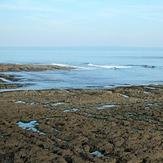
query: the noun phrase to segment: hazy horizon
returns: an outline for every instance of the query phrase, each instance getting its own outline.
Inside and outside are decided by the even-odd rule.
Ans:
[[[65,48],[70,49],[93,49],[91,50],[95,49],[106,50],[104,49],[109,50],[122,50],[120,49],[129,50],[137,49],[140,50],[147,50],[151,49],[155,50],[159,49],[157,50],[163,50],[163,45],[162,47],[160,46],[124,46],[126,45],[122,46],[102,46],[96,45],[92,46],[86,45],[69,45],[65,46],[61,45],[56,46],[46,45],[48,46],[40,45],[22,45],[24,46],[20,45],[15,45],[17,46],[0,46],[1,49],[5,48],[6,49],[14,48],[23,49],[27,48],[28,49],[36,49],[40,48],[44,49],[48,48],[47,49],[53,48],[51,49],[67,49]]]

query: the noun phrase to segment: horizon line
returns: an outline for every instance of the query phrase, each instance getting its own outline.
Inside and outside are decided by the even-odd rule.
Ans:
[[[154,49],[156,48],[163,49],[163,45],[162,47],[160,46],[135,46],[119,45],[110,45],[112,46],[106,45],[63,45],[65,46],[61,45],[54,46],[50,45],[49,46],[47,45],[23,45],[19,46],[15,45],[17,46],[0,46],[0,48],[146,48],[150,49],[148,48]]]

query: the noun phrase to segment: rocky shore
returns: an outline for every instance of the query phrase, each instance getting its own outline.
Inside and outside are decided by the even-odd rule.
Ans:
[[[74,67],[66,66],[51,65],[47,65],[31,64],[0,64],[0,72],[11,71],[36,71],[51,70],[56,69],[69,70],[74,69]]]
[[[45,65],[29,64],[0,64],[0,89],[13,89],[25,86],[24,84],[20,84],[20,83],[18,84],[13,82],[19,82],[21,79],[18,77],[13,75],[7,74],[5,73],[8,72],[13,72],[26,71],[28,72],[33,71],[37,72],[36,71],[55,70],[70,70],[74,69],[74,67],[66,66],[50,65]]]
[[[18,163],[25,162],[29,163],[34,162],[74,163],[93,162],[101,163],[105,162],[110,163],[155,163],[163,163],[163,85],[150,85],[148,86],[141,86],[123,87],[107,90],[53,90],[31,91],[22,91],[6,92],[0,93],[0,162],[5,163],[11,162]]]
[[[149,85],[147,86],[138,86],[122,87],[106,90],[86,90],[82,89],[74,90],[49,90],[0,92],[0,162],[5,163],[43,162],[66,163],[89,163],[94,162],[101,163],[105,162],[110,163],[150,163],[154,162],[163,163],[163,85]],[[11,71],[37,71],[59,69],[71,70],[73,67],[66,67],[43,65],[32,65],[0,64],[0,89],[13,89],[24,86],[19,83],[21,77],[12,75],[4,72]]]

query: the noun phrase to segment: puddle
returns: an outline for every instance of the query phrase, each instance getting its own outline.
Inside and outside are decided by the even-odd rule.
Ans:
[[[26,102],[19,100],[14,103],[21,104],[25,104]]]
[[[158,88],[156,87],[157,88],[153,87],[145,87],[146,89],[155,90],[162,90],[162,88]]]
[[[14,103],[21,104],[26,104],[37,105],[41,103],[35,102],[27,103],[27,102],[20,100],[19,100]]]
[[[0,77],[0,81],[1,80],[4,82],[8,83],[12,83],[13,82],[9,80],[4,78]]]
[[[123,97],[128,98],[129,98],[129,96],[121,94]]]
[[[155,90],[157,88],[151,87],[144,87],[147,89]]]
[[[104,157],[104,156],[101,152],[97,151],[95,151],[89,154],[95,155],[99,157]]]
[[[67,104],[64,102],[58,102],[56,103],[50,104],[50,106],[55,106]]]
[[[132,112],[124,112],[124,114],[129,115],[136,115],[136,113]]]
[[[136,114],[138,115],[134,115],[133,118],[136,119],[142,119],[146,118],[146,115],[142,114]]]
[[[44,104],[38,102],[32,101],[34,102],[26,103],[25,101],[19,100],[14,103],[21,104],[27,104],[36,105],[49,106],[56,106],[66,104],[65,102],[58,102],[54,103]]]
[[[42,120],[49,120],[51,118],[45,118]]]
[[[36,102],[32,102],[28,104],[34,105],[37,105],[41,103]]]
[[[57,102],[55,103],[54,103],[43,105],[44,106],[55,106],[67,104],[64,102]]]
[[[149,94],[151,92],[148,92],[144,91],[145,94]]]
[[[79,110],[78,108],[74,108],[70,109],[67,109],[62,112],[67,112],[74,111],[75,112]]]
[[[147,106],[158,106],[160,104],[156,102],[154,103],[148,103]]]
[[[79,110],[78,108],[73,108],[71,109],[75,112]]]
[[[71,111],[67,109],[67,110],[62,111],[66,113]]]
[[[27,122],[22,122],[20,121],[15,124],[19,125],[17,126],[23,129],[30,130],[31,130],[38,133],[42,135],[45,135],[45,133],[40,131],[35,128],[35,127],[39,125],[39,123],[35,120]]]
[[[114,104],[107,104],[109,105],[98,106],[96,109],[98,110],[103,109],[115,107],[120,105]]]

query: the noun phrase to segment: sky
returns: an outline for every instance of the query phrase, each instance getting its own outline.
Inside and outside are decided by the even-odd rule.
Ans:
[[[0,46],[119,46],[154,47],[163,47],[163,0],[0,0]]]

